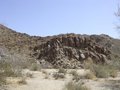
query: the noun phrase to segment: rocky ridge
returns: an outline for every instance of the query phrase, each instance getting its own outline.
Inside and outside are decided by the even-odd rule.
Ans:
[[[94,63],[99,64],[99,63],[103,64],[108,63],[111,59],[112,61],[111,55],[119,57],[120,51],[119,53],[120,47],[120,41],[119,39],[115,39],[107,35],[101,34],[103,35],[83,35],[71,33],[69,34],[59,34],[61,35],[43,37],[37,36],[31,36],[26,34],[15,32],[14,30],[10,29],[9,28],[2,25],[0,25],[0,48],[4,47],[5,48],[9,51],[13,53],[18,53],[23,56],[23,53],[26,59],[28,58],[28,57],[36,61],[36,60],[40,62],[41,66],[45,68],[60,68],[58,67],[67,68],[79,68],[83,67],[84,62],[91,61]]]
[[[43,44],[39,45],[34,48],[34,53],[33,55],[37,57],[37,58],[40,62],[42,64],[47,61],[47,62],[51,63],[55,67],[72,68],[78,68],[82,67],[82,63],[87,60],[90,59],[95,63],[107,63],[107,62],[110,58],[110,50],[108,50],[108,48],[103,46],[96,43],[94,39],[90,39],[92,38],[89,36],[80,35],[74,34],[66,34],[64,35],[60,35],[55,37]]]

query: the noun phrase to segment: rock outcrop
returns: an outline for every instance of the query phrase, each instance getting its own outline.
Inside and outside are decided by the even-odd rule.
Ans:
[[[90,36],[79,35],[73,34],[68,34],[64,35],[61,35],[54,37],[46,42],[46,43],[39,45],[34,48],[34,53],[33,55],[39,60],[41,64],[47,61],[47,62],[51,63],[54,67],[73,68],[78,68],[82,67],[82,63],[86,61],[89,57],[90,58],[92,59],[94,63],[105,63],[110,59],[109,54],[110,56],[110,51],[105,47],[101,46],[103,45],[98,45],[94,40],[90,38]]]

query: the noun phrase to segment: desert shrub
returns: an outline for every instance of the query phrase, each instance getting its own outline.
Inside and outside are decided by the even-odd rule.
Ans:
[[[73,70],[69,73],[72,74],[73,76],[77,76],[78,74],[76,70]]]
[[[61,73],[66,74],[67,70],[63,69],[64,68],[60,68],[58,71],[58,73]]]
[[[93,73],[97,76],[95,77],[101,78],[105,78],[109,77],[109,72],[107,67],[101,65],[98,65],[94,66],[94,68]]]
[[[14,54],[10,55],[10,54],[4,58],[4,61],[10,64],[11,64],[12,67],[16,69],[23,69],[28,67],[30,62],[28,60],[24,55],[22,56],[18,54]]]
[[[1,58],[0,56],[0,85],[4,86],[2,85],[7,84],[6,77],[21,77],[22,75],[21,70],[22,72],[23,67],[26,67],[28,64],[29,63],[25,57],[20,55],[16,53],[13,53],[9,52],[6,50],[2,56]]]
[[[26,79],[22,77],[17,83],[23,85],[23,84],[27,84]]]
[[[86,69],[90,69],[91,68],[92,70],[93,64],[94,64],[92,59],[90,58],[88,58],[84,61],[83,65],[85,70]]]
[[[49,73],[45,70],[41,70],[42,73],[46,75]]]
[[[120,80],[109,80],[105,83],[105,87],[106,87],[110,90],[120,90]]]
[[[111,78],[112,77],[116,77],[117,76],[117,72],[120,71],[120,61],[117,57],[117,59],[112,60],[110,64],[111,65],[108,65],[109,70]]]
[[[81,80],[82,78],[83,77],[78,74],[74,74],[73,78],[71,79],[77,82]]]
[[[20,72],[16,70],[13,68],[12,67],[10,64],[4,61],[0,61],[0,66],[1,74],[6,77],[15,77],[20,76]],[[19,73],[18,74],[18,72],[19,72]]]
[[[6,83],[6,77],[15,76],[15,74],[12,70],[9,64],[3,61],[0,61],[0,85],[2,85]]]
[[[55,79],[64,79],[65,77],[66,72],[68,71],[62,68],[60,68],[59,67],[58,72],[54,73],[53,76]]]
[[[49,75],[47,74],[46,73],[44,78],[46,79],[49,79]]]
[[[119,69],[120,65],[120,60],[116,60],[112,61],[107,64],[101,64],[103,63],[96,64],[90,61],[93,61],[89,58],[89,60],[86,60],[90,62],[84,62],[84,68],[87,69],[91,69],[89,70],[93,73],[90,74],[92,74],[99,78],[103,78],[112,77],[116,77],[117,75],[117,70]],[[91,75],[86,75],[89,76]]]
[[[91,72],[87,73],[85,76],[84,75],[85,79],[95,79],[96,77],[93,72]]]
[[[117,75],[117,71],[113,66],[109,65],[103,65],[99,64],[101,65],[93,65],[93,68],[90,70],[97,76],[95,77],[102,78],[106,78],[111,77],[109,76],[116,77]]]
[[[36,63],[36,61],[31,58],[26,56],[27,55],[22,54],[15,52],[17,53],[13,52],[9,52],[5,55],[3,55],[5,56],[1,58],[2,61],[6,61],[5,62],[10,64],[13,69],[18,69],[16,70],[21,69],[27,69],[25,68],[29,69],[33,63]]]
[[[61,73],[54,73],[53,76],[55,79],[64,79],[65,78],[65,74]]]
[[[0,73],[0,86],[4,85],[5,83],[6,85],[6,80],[4,76]]]
[[[114,78],[117,77],[118,71],[116,70],[110,70],[110,76]]]
[[[33,78],[33,74],[28,72],[27,74],[26,72],[26,77]]]
[[[93,72],[89,72],[84,75],[79,75],[76,71],[73,71],[69,73],[73,75],[73,80],[75,80],[77,82],[81,80],[82,79],[95,79],[96,77]]]
[[[16,68],[12,67],[11,62],[10,64],[7,60],[6,62],[6,59],[1,59],[0,62],[0,85],[3,85],[7,83],[6,81],[6,77],[18,77],[22,76],[21,72],[22,71],[17,69],[19,68]]]
[[[72,81],[71,81],[67,83],[63,89],[64,90],[91,90],[85,86],[81,83],[76,83]]]
[[[42,69],[41,72],[45,75],[44,79],[48,79],[49,77],[49,73],[45,70]]]
[[[36,63],[32,63],[30,69],[30,70],[35,71],[41,71],[41,69],[40,65],[39,65]]]
[[[82,76],[79,75],[76,70],[73,70],[69,73],[72,74],[73,78],[71,79],[77,82],[81,79],[82,79]]]
[[[111,65],[108,66],[109,76],[110,76],[114,78],[115,77],[117,77],[118,72],[117,68]]]

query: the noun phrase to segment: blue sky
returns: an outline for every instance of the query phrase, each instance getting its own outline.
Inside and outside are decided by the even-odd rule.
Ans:
[[[107,34],[115,38],[119,36],[116,30],[115,29],[115,25],[117,21],[117,19],[114,15],[114,12],[117,11],[117,7],[119,0],[0,0],[0,23],[1,23],[19,32],[26,33],[32,35],[46,36],[50,35],[54,35],[64,33],[68,33],[87,34]]]

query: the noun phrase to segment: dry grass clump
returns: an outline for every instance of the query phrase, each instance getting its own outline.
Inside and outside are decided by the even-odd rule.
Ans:
[[[6,84],[6,80],[4,76],[0,73],[0,86],[5,85]]]
[[[3,85],[7,83],[6,81],[6,77],[21,77],[22,75],[21,70],[22,72],[22,66],[23,64],[24,66],[24,62],[22,65],[22,63],[21,59],[19,59],[20,57],[16,55],[13,54],[12,56],[10,53],[6,53],[6,51],[3,56],[2,54],[2,57],[0,59],[0,85]],[[20,61],[21,63],[19,63]]]
[[[72,74],[74,76],[78,75],[77,71],[76,70],[72,70],[69,74]]]
[[[81,83],[76,83],[72,81],[71,81],[67,83],[63,89],[64,90],[91,90],[85,86]]]
[[[55,79],[64,79],[65,78],[65,74],[61,73],[54,73],[53,76]]]
[[[91,72],[91,74],[93,74],[93,75],[91,75],[91,76],[96,76],[97,78],[108,78],[108,77],[116,77],[117,76],[117,69],[114,64],[94,64],[94,63],[84,63],[85,69],[90,69]],[[89,74],[88,76],[90,76]],[[90,74],[90,73],[89,73]]]
[[[77,82],[81,79],[82,79],[82,76],[78,74],[76,70],[73,70],[69,73],[74,77],[71,79]]]
[[[49,79],[49,75],[47,74],[46,73],[44,79]]]
[[[21,75],[21,73],[17,71],[14,70],[9,63],[7,63],[4,61],[0,61],[0,86],[3,85],[4,85],[8,82],[6,82],[6,77],[17,77]],[[19,74],[18,75],[18,73],[19,73]]]
[[[93,73],[97,76],[95,77],[102,78],[115,77],[117,76],[117,70],[113,67],[109,65],[94,65],[94,69],[90,70],[92,71],[93,71]]]
[[[116,70],[111,70],[110,72],[110,76],[114,78],[117,77],[118,73],[118,71]]]
[[[40,65],[36,63],[32,63],[30,69],[32,71],[41,71],[41,69]]]
[[[23,75],[19,72],[21,71],[17,69],[16,71],[16,69],[12,67],[10,63],[4,61],[0,61],[0,70],[2,75],[6,77],[17,77]]]
[[[77,74],[73,76],[72,80],[76,81],[77,82],[81,80],[82,78],[82,76],[81,76]]]
[[[17,83],[22,85],[27,84],[26,79],[22,77]]]
[[[96,78],[95,74],[93,72],[89,72],[84,75],[80,75],[77,73],[78,72],[74,70],[69,73],[73,75],[73,80],[75,80],[77,82],[82,79],[92,79],[92,80]]]
[[[48,72],[44,70],[41,71],[41,72],[46,75],[48,74]]]
[[[26,77],[33,78],[33,74],[28,72],[27,74],[26,72]]]
[[[92,72],[87,73],[84,77],[87,79],[92,79],[90,80],[96,79],[96,77],[94,73]]]
[[[55,79],[64,79],[67,72],[68,71],[62,68],[61,68],[57,71],[59,72],[54,73],[53,76]]]
[[[68,71],[62,68],[61,67],[58,71],[58,73],[61,73],[66,74],[67,72]]]
[[[94,71],[93,71],[96,76],[96,77],[101,78],[108,78],[109,76],[109,72],[107,68],[108,67],[106,67],[99,65],[100,66],[95,66]]]
[[[92,73],[88,73],[84,75],[79,75],[76,70],[72,70],[69,74],[72,74],[73,78],[71,79],[74,80],[76,82],[78,82],[82,79],[92,79],[94,77]]]
[[[49,73],[47,71],[43,70],[40,71],[45,75],[44,79],[49,79]]]

